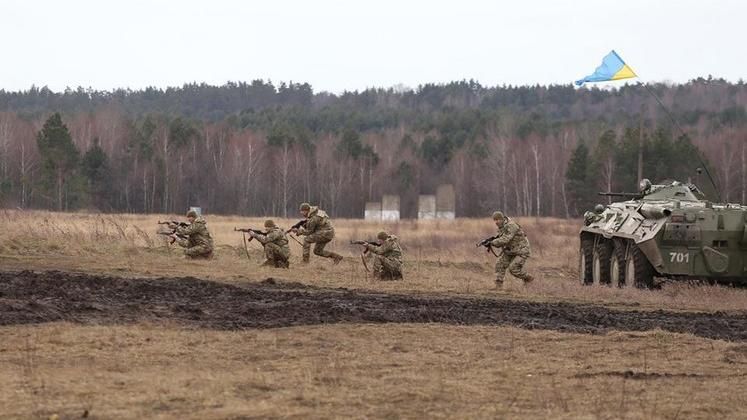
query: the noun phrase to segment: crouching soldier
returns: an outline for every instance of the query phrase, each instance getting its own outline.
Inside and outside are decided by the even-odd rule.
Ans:
[[[273,220],[266,220],[264,224],[266,230],[266,234],[257,233],[253,231],[248,232],[251,237],[256,239],[263,245],[265,253],[266,260],[261,266],[271,266],[277,268],[289,268],[290,249],[286,234],[284,230],[276,226]]]
[[[383,280],[395,280],[402,279],[402,268],[403,264],[402,257],[402,251],[397,237],[382,231],[377,234],[380,245],[376,245],[369,243],[365,243],[366,251],[373,254],[373,265],[372,269],[374,277]]]
[[[328,215],[322,210],[315,206],[311,206],[307,203],[302,203],[300,207],[300,212],[306,220],[305,224],[298,228],[293,228],[292,232],[300,236],[304,236],[302,260],[303,263],[308,263],[310,259],[311,244],[315,244],[313,251],[315,255],[333,259],[335,265],[344,259],[341,255],[325,250],[325,246],[334,238],[335,232]]]
[[[531,254],[530,244],[525,234],[520,225],[509,218],[499,211],[493,213],[492,217],[498,229],[498,233],[489,244],[496,248],[502,248],[502,253],[498,259],[495,266],[496,280],[496,287],[501,287],[507,270],[514,276],[524,281],[525,284],[533,281],[533,277],[527,273],[524,267],[525,263]]]
[[[191,210],[186,213],[189,224],[185,226],[176,226],[173,238],[179,246],[185,248],[184,253],[186,257],[194,259],[208,259],[213,257],[213,242],[205,221],[202,217],[199,217],[195,211]]]

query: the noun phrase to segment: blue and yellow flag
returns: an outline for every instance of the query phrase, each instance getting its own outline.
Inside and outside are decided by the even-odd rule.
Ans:
[[[576,85],[580,86],[587,82],[597,82],[617,80],[638,77],[633,71],[620,57],[613,49],[608,55],[604,57],[602,64],[594,71],[594,73],[582,79],[575,82]]]

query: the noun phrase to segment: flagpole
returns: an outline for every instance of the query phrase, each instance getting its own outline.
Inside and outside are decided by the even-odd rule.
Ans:
[[[655,93],[646,83],[639,81],[638,84],[643,86],[648,92],[657,102],[665,112],[668,117],[674,126],[679,130],[680,134],[684,137],[689,137],[667,108],[659,97]],[[721,202],[721,196],[718,188],[714,180],[709,171],[707,166],[702,159],[699,150],[697,156],[700,163],[713,186],[717,196],[719,202]],[[636,74],[637,78],[639,76]]]

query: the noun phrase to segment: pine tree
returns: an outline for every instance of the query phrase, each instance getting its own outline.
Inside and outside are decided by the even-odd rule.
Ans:
[[[82,174],[86,180],[87,189],[91,197],[91,204],[100,209],[108,209],[111,207],[109,200],[111,196],[112,184],[112,175],[109,161],[107,156],[99,144],[99,139],[95,138],[92,146],[85,154],[82,160],[81,165]]]
[[[47,198],[54,202],[58,210],[66,209],[80,197],[84,191],[79,190],[80,186],[75,179],[77,166],[80,156],[78,150],[73,142],[67,126],[63,123],[59,113],[54,113],[45,123],[42,129],[37,135],[37,144],[42,161],[40,178],[41,182],[41,189],[46,192]]]
[[[586,145],[581,141],[573,152],[566,171],[566,186],[570,202],[570,207],[574,212],[575,216],[583,213],[583,209],[590,208],[593,204],[593,198],[591,189],[593,184],[590,178],[590,166],[589,151]]]

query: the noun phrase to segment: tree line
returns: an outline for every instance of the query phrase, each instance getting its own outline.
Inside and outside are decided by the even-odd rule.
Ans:
[[[636,188],[639,148],[643,148],[643,175],[655,181],[675,179],[696,181],[714,200],[717,194],[706,179],[697,179],[696,169],[702,160],[716,180],[718,193],[727,201],[747,202],[747,111],[747,85],[708,77],[676,85],[656,84],[651,86],[684,129],[682,134],[643,87],[629,84],[616,89],[574,88],[570,85],[485,87],[472,80],[410,88],[373,89],[335,94],[314,91],[309,84],[257,81],[216,86],[191,84],[180,88],[102,91],[78,88],[58,92],[36,87],[20,92],[0,91],[0,199],[3,206],[63,210],[87,209],[108,212],[182,212],[189,206],[202,206],[208,213],[293,216],[300,201],[318,203],[336,217],[362,217],[365,201],[378,201],[383,194],[400,194],[403,217],[416,217],[418,194],[432,194],[440,183],[455,184],[458,216],[482,216],[497,207],[512,215],[575,217],[600,200],[595,191],[630,191]]]

